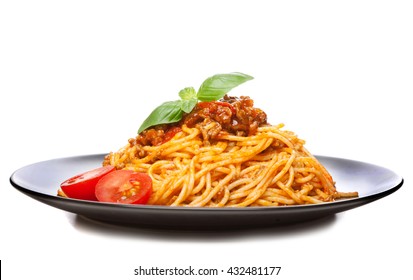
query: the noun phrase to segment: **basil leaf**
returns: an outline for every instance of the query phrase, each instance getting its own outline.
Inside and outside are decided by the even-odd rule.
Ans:
[[[185,112],[186,113],[190,113],[197,103],[198,102],[197,97],[197,95],[195,89],[192,87],[188,87],[183,89],[179,92],[179,96],[181,97],[181,110]]]
[[[181,100],[166,102],[162,104],[152,111],[152,112],[142,124],[138,130],[138,134],[150,127],[160,124],[164,124],[177,122],[181,120],[183,112],[181,108],[182,103]]]
[[[218,100],[226,94],[232,89],[241,84],[249,80],[253,79],[253,77],[242,73],[234,72],[235,73],[223,74],[218,74],[208,78],[203,83],[199,89],[197,94],[197,98],[201,101],[213,101]]]
[[[184,112],[186,113],[190,113],[196,105],[198,101],[213,101],[218,100],[235,87],[254,78],[250,76],[239,72],[234,72],[234,73],[214,75],[205,80],[199,89],[197,94],[193,87],[188,87],[183,89],[179,92],[180,100],[166,102],[157,107],[147,118],[142,124],[138,130],[138,134],[150,127],[161,124],[175,123],[181,120]]]
[[[182,100],[188,100],[195,99],[197,98],[197,94],[194,88],[192,87],[188,87],[183,89],[179,92],[179,96],[180,96]]]
[[[195,99],[185,100],[181,100],[181,110],[185,112],[186,113],[190,113],[192,110],[196,105],[198,101],[196,98]]]

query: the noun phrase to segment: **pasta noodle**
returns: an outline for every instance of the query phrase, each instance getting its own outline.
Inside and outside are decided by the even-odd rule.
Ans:
[[[213,127],[208,123],[202,127],[198,126],[190,127],[182,123],[179,130],[170,140],[158,145],[135,145],[131,142],[118,151],[108,154],[103,165],[112,165],[119,169],[125,169],[148,173],[152,180],[153,192],[147,204],[178,206],[201,207],[236,207],[259,206],[275,206],[313,204],[333,201],[338,198],[357,196],[357,193],[341,193],[336,190],[334,181],[329,173],[312,154],[308,152],[304,146],[305,142],[292,132],[283,129],[283,124],[273,126],[269,125],[259,126],[253,135],[239,135],[228,133],[220,133],[211,142],[206,133]]]

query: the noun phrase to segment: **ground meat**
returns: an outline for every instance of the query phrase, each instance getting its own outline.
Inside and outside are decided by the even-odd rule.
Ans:
[[[135,141],[143,146],[151,145],[149,146],[156,146],[162,144],[165,133],[165,130],[168,128],[165,126],[157,126],[157,127],[145,130],[138,135]]]
[[[196,124],[205,122],[214,121],[220,125],[224,131],[237,135],[242,136],[252,135],[256,133],[258,127],[261,125],[267,124],[267,117],[265,112],[260,109],[252,107],[254,106],[253,100],[248,97],[243,96],[239,98],[235,97],[230,97],[226,95],[224,98],[217,102],[199,102],[192,112],[184,116],[182,122],[189,127],[194,127]]]
[[[198,127],[201,131],[205,141],[217,139],[221,133],[229,133],[240,136],[246,136],[255,134],[259,126],[267,124],[267,116],[265,112],[258,108],[254,108],[254,101],[248,97],[243,96],[239,98],[225,95],[221,100],[210,102],[199,102],[191,112],[184,115],[181,121],[177,123],[164,125],[158,125],[142,132],[135,138],[129,140],[130,145],[144,146],[148,145],[153,146],[159,145],[169,140],[174,134],[178,132],[180,127],[184,124],[189,127]]]

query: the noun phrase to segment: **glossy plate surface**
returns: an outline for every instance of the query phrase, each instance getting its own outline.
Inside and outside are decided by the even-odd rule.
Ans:
[[[110,223],[148,227],[154,227],[184,229],[221,229],[253,227],[302,222],[327,216],[361,206],[391,194],[400,188],[403,183],[403,178],[390,170],[376,165],[352,160],[320,156],[316,156],[329,171],[336,182],[336,186],[339,191],[358,191],[360,197],[316,205],[271,207],[229,208],[199,208],[139,205],[131,205],[113,204],[78,200],[59,197],[56,194],[61,182],[75,175],[100,166],[104,158],[102,154],[55,159],[41,162],[26,166],[14,172],[10,178],[11,184],[21,192],[39,201],[54,207],[96,220]]]

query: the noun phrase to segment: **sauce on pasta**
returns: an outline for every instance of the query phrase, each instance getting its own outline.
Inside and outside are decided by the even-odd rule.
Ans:
[[[283,124],[271,125],[267,122],[267,116],[265,112],[255,107],[252,99],[248,97],[230,97],[226,95],[218,101],[197,103],[191,112],[184,115],[179,122],[153,126],[143,131],[134,138],[129,139],[128,143],[118,151],[109,153],[104,159],[103,166],[111,165],[118,169],[147,173],[152,179],[153,191],[147,204],[198,207],[235,207],[300,205],[328,202],[341,198],[358,196],[356,192],[344,193],[337,191],[333,179],[323,165],[304,147],[305,141],[297,137],[295,133],[285,130]]]

